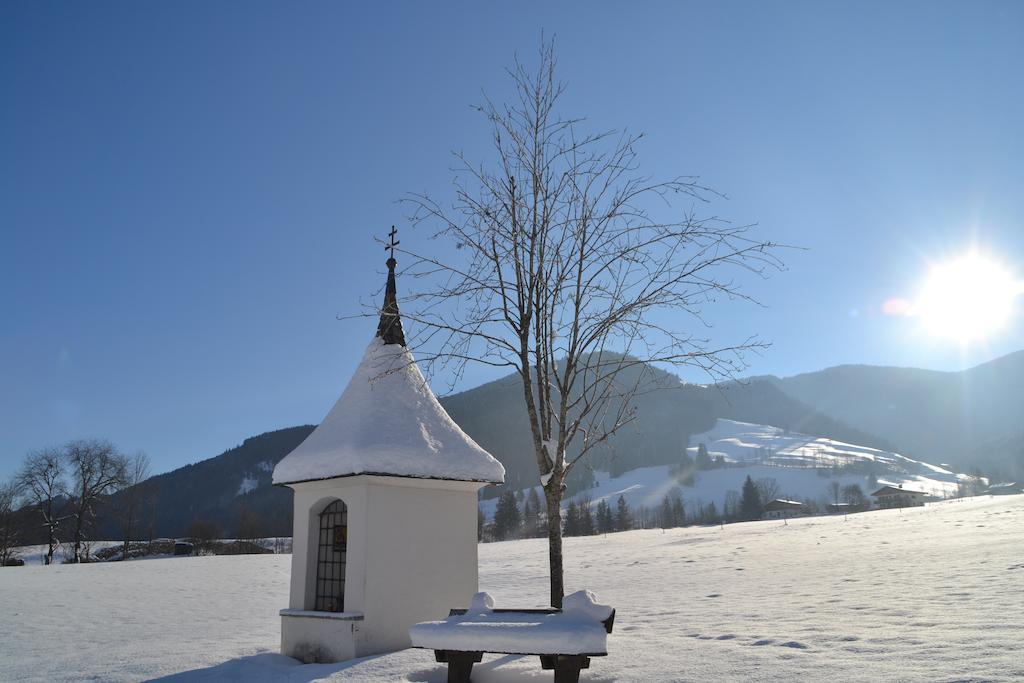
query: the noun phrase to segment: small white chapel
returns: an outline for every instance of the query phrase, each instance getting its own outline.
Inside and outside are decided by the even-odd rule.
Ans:
[[[273,483],[294,490],[293,547],[289,604],[281,613],[281,653],[308,662],[333,662],[410,647],[409,628],[419,622],[446,618],[449,608],[468,605],[478,589],[477,532],[477,492],[484,486],[504,481],[504,467],[462,431],[440,404],[415,363],[406,343],[397,303],[393,232],[383,307],[377,331],[347,387],[320,425],[274,468]]]

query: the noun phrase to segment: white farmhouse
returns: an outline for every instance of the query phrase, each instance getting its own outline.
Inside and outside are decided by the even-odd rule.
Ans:
[[[387,260],[388,277],[379,327],[349,385],[321,424],[274,469],[273,483],[294,489],[293,547],[289,607],[282,610],[282,653],[307,661],[337,661],[409,647],[409,627],[418,622],[446,618],[449,608],[467,605],[478,589],[477,540],[477,491],[485,485],[504,481],[504,467],[462,431],[437,401],[406,346],[396,298],[394,256]]]

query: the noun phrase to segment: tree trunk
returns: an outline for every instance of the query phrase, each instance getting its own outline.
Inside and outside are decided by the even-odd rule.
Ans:
[[[54,529],[53,522],[52,499],[47,504],[47,508],[46,519],[48,531],[48,551],[45,564],[47,565],[51,565],[53,561],[54,547]]]
[[[46,554],[46,565],[53,564],[53,547],[55,544],[55,540],[53,530],[53,499],[51,498],[46,503],[46,523],[47,541],[49,545]]]
[[[564,595],[562,543],[561,510],[562,487],[561,480],[557,481],[553,478],[544,490],[547,505],[548,523],[549,557],[550,589],[551,607],[561,608]]]
[[[122,561],[127,561],[130,548],[130,541],[134,524],[133,515],[134,517],[134,511],[133,507],[129,507],[129,510],[125,512],[126,518],[123,527],[124,536],[122,554]]]
[[[80,563],[80,551],[82,536],[82,530],[84,518],[84,509],[80,509],[76,519],[74,540],[73,561],[75,563]]]

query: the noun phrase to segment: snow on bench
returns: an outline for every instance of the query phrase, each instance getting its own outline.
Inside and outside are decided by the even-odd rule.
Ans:
[[[491,595],[477,592],[467,610],[453,609],[447,620],[418,623],[409,630],[413,647],[435,650],[436,661],[448,663],[448,683],[467,683],[473,664],[481,661],[483,652],[540,656],[542,668],[555,670],[555,683],[576,683],[580,670],[589,667],[589,657],[607,655],[607,635],[612,629],[615,611],[611,607],[597,603],[594,595],[585,589],[564,597],[562,609],[494,609]]]

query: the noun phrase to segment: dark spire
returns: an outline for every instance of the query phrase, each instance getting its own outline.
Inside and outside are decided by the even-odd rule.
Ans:
[[[390,253],[387,263],[388,271],[384,302],[381,311],[381,315],[376,336],[380,337],[385,344],[397,344],[405,347],[406,343],[397,302],[395,270],[397,263],[394,257],[394,248],[400,243],[394,239],[397,233],[396,229],[392,226],[389,243],[384,246]]]

